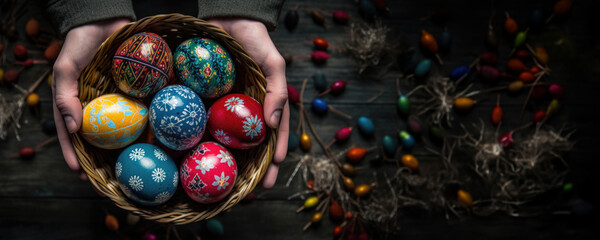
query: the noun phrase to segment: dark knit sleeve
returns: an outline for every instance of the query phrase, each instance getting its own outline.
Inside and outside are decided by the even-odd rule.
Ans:
[[[240,17],[252,19],[260,21],[264,23],[269,31],[272,31],[276,28],[281,8],[283,4],[283,0],[198,0],[198,18],[204,19],[214,17]]]
[[[64,34],[74,27],[93,22],[123,17],[128,18],[133,21],[136,20],[134,11],[130,0],[52,0],[47,2],[47,7],[46,11],[48,15],[53,21],[56,27]]]

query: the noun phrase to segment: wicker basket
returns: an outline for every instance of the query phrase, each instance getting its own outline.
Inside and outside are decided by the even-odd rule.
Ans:
[[[209,205],[197,203],[187,196],[184,190],[179,187],[174,196],[165,204],[154,207],[143,206],[129,200],[120,189],[114,173],[114,164],[121,150],[109,150],[99,149],[87,143],[78,133],[70,136],[80,164],[89,177],[90,181],[97,190],[112,200],[120,208],[133,212],[147,219],[163,223],[184,224],[195,222],[214,217],[219,213],[227,210],[236,204],[252,191],[265,174],[274,152],[276,140],[276,135],[273,130],[267,129],[267,139],[259,146],[248,150],[235,153],[238,164],[238,174],[231,193],[221,201]],[[79,80],[79,96],[83,107],[93,99],[104,94],[111,93],[119,91],[111,76],[112,57],[121,43],[134,34],[147,31],[155,33],[163,37],[173,51],[184,40],[195,37],[208,37],[218,42],[230,52],[236,67],[236,81],[231,92],[243,93],[256,99],[262,103],[266,93],[266,80],[257,64],[252,60],[238,42],[220,28],[198,18],[176,14],[168,14],[149,17],[127,24],[110,36],[99,48],[89,65],[83,70]]]

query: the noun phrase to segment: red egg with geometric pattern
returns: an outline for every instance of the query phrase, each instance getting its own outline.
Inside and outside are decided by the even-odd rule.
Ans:
[[[247,95],[234,93],[223,96],[211,105],[208,114],[207,128],[214,138],[225,146],[236,149],[246,149],[254,147],[258,145],[264,141],[266,137],[266,125],[264,121],[262,105],[255,99]]]
[[[215,142],[210,141],[201,143],[186,155],[183,160],[180,167],[180,181],[187,195],[198,203],[207,204],[216,202],[226,197],[231,191],[235,183],[237,175],[237,164],[232,154],[223,146]]]
[[[114,54],[112,65],[112,75],[115,82],[119,89],[129,95],[139,98],[144,98],[156,92],[168,84],[169,78],[172,72],[173,59],[171,51],[166,42],[159,36],[153,33],[147,32],[144,32],[133,35],[122,43]]]

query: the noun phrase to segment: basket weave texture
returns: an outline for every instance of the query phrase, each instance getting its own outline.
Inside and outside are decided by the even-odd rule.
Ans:
[[[184,190],[179,187],[173,197],[165,204],[153,207],[143,206],[129,200],[119,188],[117,179],[114,173],[114,165],[119,154],[122,149],[112,150],[99,149],[86,142],[79,133],[71,134],[71,140],[80,164],[89,177],[90,181],[97,190],[109,198],[119,207],[151,220],[163,223],[182,224],[192,223],[213,217],[218,214],[231,208],[252,191],[264,175],[270,163],[275,149],[276,137],[273,130],[267,128],[267,136],[265,141],[257,147],[243,151],[235,152],[238,168],[238,174],[231,193],[221,201],[211,204],[200,204],[195,202],[187,196]],[[263,103],[266,92],[266,80],[259,67],[250,57],[239,43],[228,34],[220,28],[205,21],[194,17],[177,14],[165,14],[152,16],[127,24],[117,31],[104,41],[87,67],[83,70],[79,80],[79,97],[83,106],[95,98],[105,94],[119,92],[111,74],[112,59],[119,45],[134,34],[142,32],[153,32],[162,37],[168,44],[172,51],[183,41],[195,37],[207,37],[218,42],[229,51],[235,64],[237,74],[235,83],[231,92],[242,93],[250,96]]]

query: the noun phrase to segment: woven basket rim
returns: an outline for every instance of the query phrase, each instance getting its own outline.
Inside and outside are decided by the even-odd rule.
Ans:
[[[139,215],[147,219],[163,223],[182,224],[192,223],[213,217],[221,212],[228,210],[239,202],[255,188],[265,174],[272,159],[277,139],[277,129],[268,129],[266,139],[262,144],[242,154],[247,157],[244,161],[250,162],[245,167],[243,173],[238,167],[238,175],[232,191],[226,198],[216,203],[200,206],[188,197],[173,198],[167,202],[167,206],[149,207],[139,205],[127,198],[115,183],[114,168],[99,152],[89,151],[95,148],[81,138],[80,133],[75,133],[70,136],[78,161],[97,191],[110,199],[119,207]],[[186,40],[185,36],[211,36],[229,51],[236,65],[237,76],[234,88],[256,99],[262,104],[266,93],[266,80],[260,68],[237,41],[222,29],[203,20],[190,16],[175,13],[173,14],[162,14],[146,17],[137,21],[126,24],[106,39],[98,49],[92,60],[83,70],[79,78],[79,96],[83,107],[90,100],[103,94],[118,92],[107,68],[107,61],[113,62],[111,56],[108,61],[107,57],[115,53],[109,51],[125,39],[136,33],[146,31],[150,29],[159,29],[165,32],[155,32],[171,44]],[[182,195],[183,190],[179,184],[176,194]],[[183,199],[182,202],[174,202]]]

